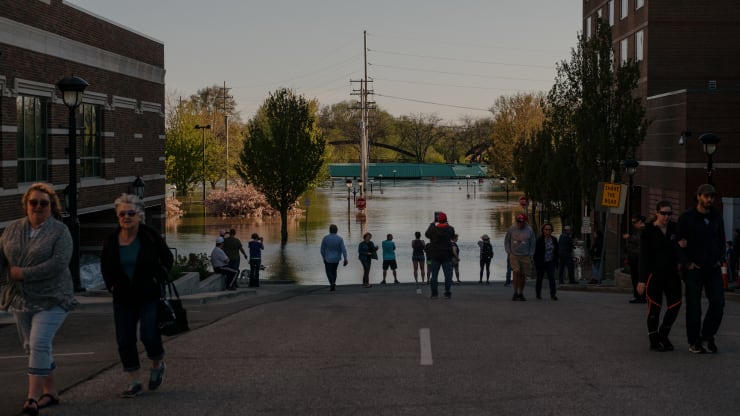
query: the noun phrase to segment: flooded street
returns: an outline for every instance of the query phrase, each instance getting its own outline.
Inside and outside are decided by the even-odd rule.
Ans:
[[[444,211],[459,236],[461,281],[478,281],[479,265],[479,251],[477,242],[482,234],[488,234],[494,247],[494,257],[491,267],[491,280],[504,280],[506,268],[503,241],[507,229],[514,221],[515,215],[523,211],[518,202],[519,194],[511,192],[506,203],[506,193],[490,180],[478,183],[474,180],[413,180],[383,181],[382,194],[377,181],[366,194],[367,205],[364,225],[350,193],[350,208],[348,216],[348,192],[343,180],[335,179],[334,185],[316,189],[308,196],[309,204],[305,216],[289,218],[289,240],[284,250],[280,248],[280,218],[246,219],[208,217],[204,220],[198,203],[191,208],[184,202],[182,208],[189,212],[175,224],[167,223],[167,243],[181,255],[192,253],[210,253],[220,229],[236,228],[237,236],[245,246],[254,232],[264,237],[265,249],[261,259],[266,268],[261,274],[261,279],[289,279],[301,284],[326,284],[324,268],[319,251],[320,242],[332,222],[337,225],[348,249],[349,265],[339,270],[338,284],[361,284],[362,269],[357,256],[357,249],[364,229],[373,234],[373,241],[379,246],[389,232],[393,234],[397,249],[398,273],[400,282],[412,282],[411,244],[415,231],[424,232],[432,220],[435,211]],[[382,276],[381,260],[373,263],[371,271],[371,283],[378,283]],[[249,263],[242,259],[241,268],[247,268]],[[559,234],[559,224],[555,232]]]

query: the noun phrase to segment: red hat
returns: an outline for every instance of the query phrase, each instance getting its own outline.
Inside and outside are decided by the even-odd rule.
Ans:
[[[442,223],[446,223],[447,221],[447,217],[445,213],[443,212],[439,212],[438,215],[438,222]]]
[[[516,217],[516,221],[519,222],[527,222],[528,218],[526,214],[518,214]]]

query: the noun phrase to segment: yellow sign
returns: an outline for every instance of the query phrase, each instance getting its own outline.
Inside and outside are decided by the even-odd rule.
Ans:
[[[618,208],[620,204],[620,196],[622,185],[617,183],[603,183],[603,188],[601,205],[604,207]]]

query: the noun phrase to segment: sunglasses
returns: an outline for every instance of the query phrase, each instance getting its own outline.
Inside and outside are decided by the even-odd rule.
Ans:
[[[33,207],[41,206],[43,208],[50,206],[50,202],[51,201],[42,199],[43,200],[31,199],[27,202]]]
[[[126,211],[122,211],[118,212],[118,217],[123,218],[127,216],[129,217],[133,217],[137,215],[137,212],[134,210],[128,210]]]
[[[553,229],[551,228],[544,228],[544,231],[553,231]]]
[[[673,212],[671,211],[658,211],[658,212],[660,215],[669,216],[673,215]]]

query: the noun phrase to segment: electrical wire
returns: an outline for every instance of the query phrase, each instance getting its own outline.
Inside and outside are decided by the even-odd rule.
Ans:
[[[553,65],[516,64],[503,62],[487,61],[468,59],[436,56],[415,54],[400,52],[377,50],[368,48],[368,52],[373,52],[379,54],[387,54],[392,55],[414,57],[439,60],[459,62],[465,62],[492,65],[536,68],[553,69]]]

